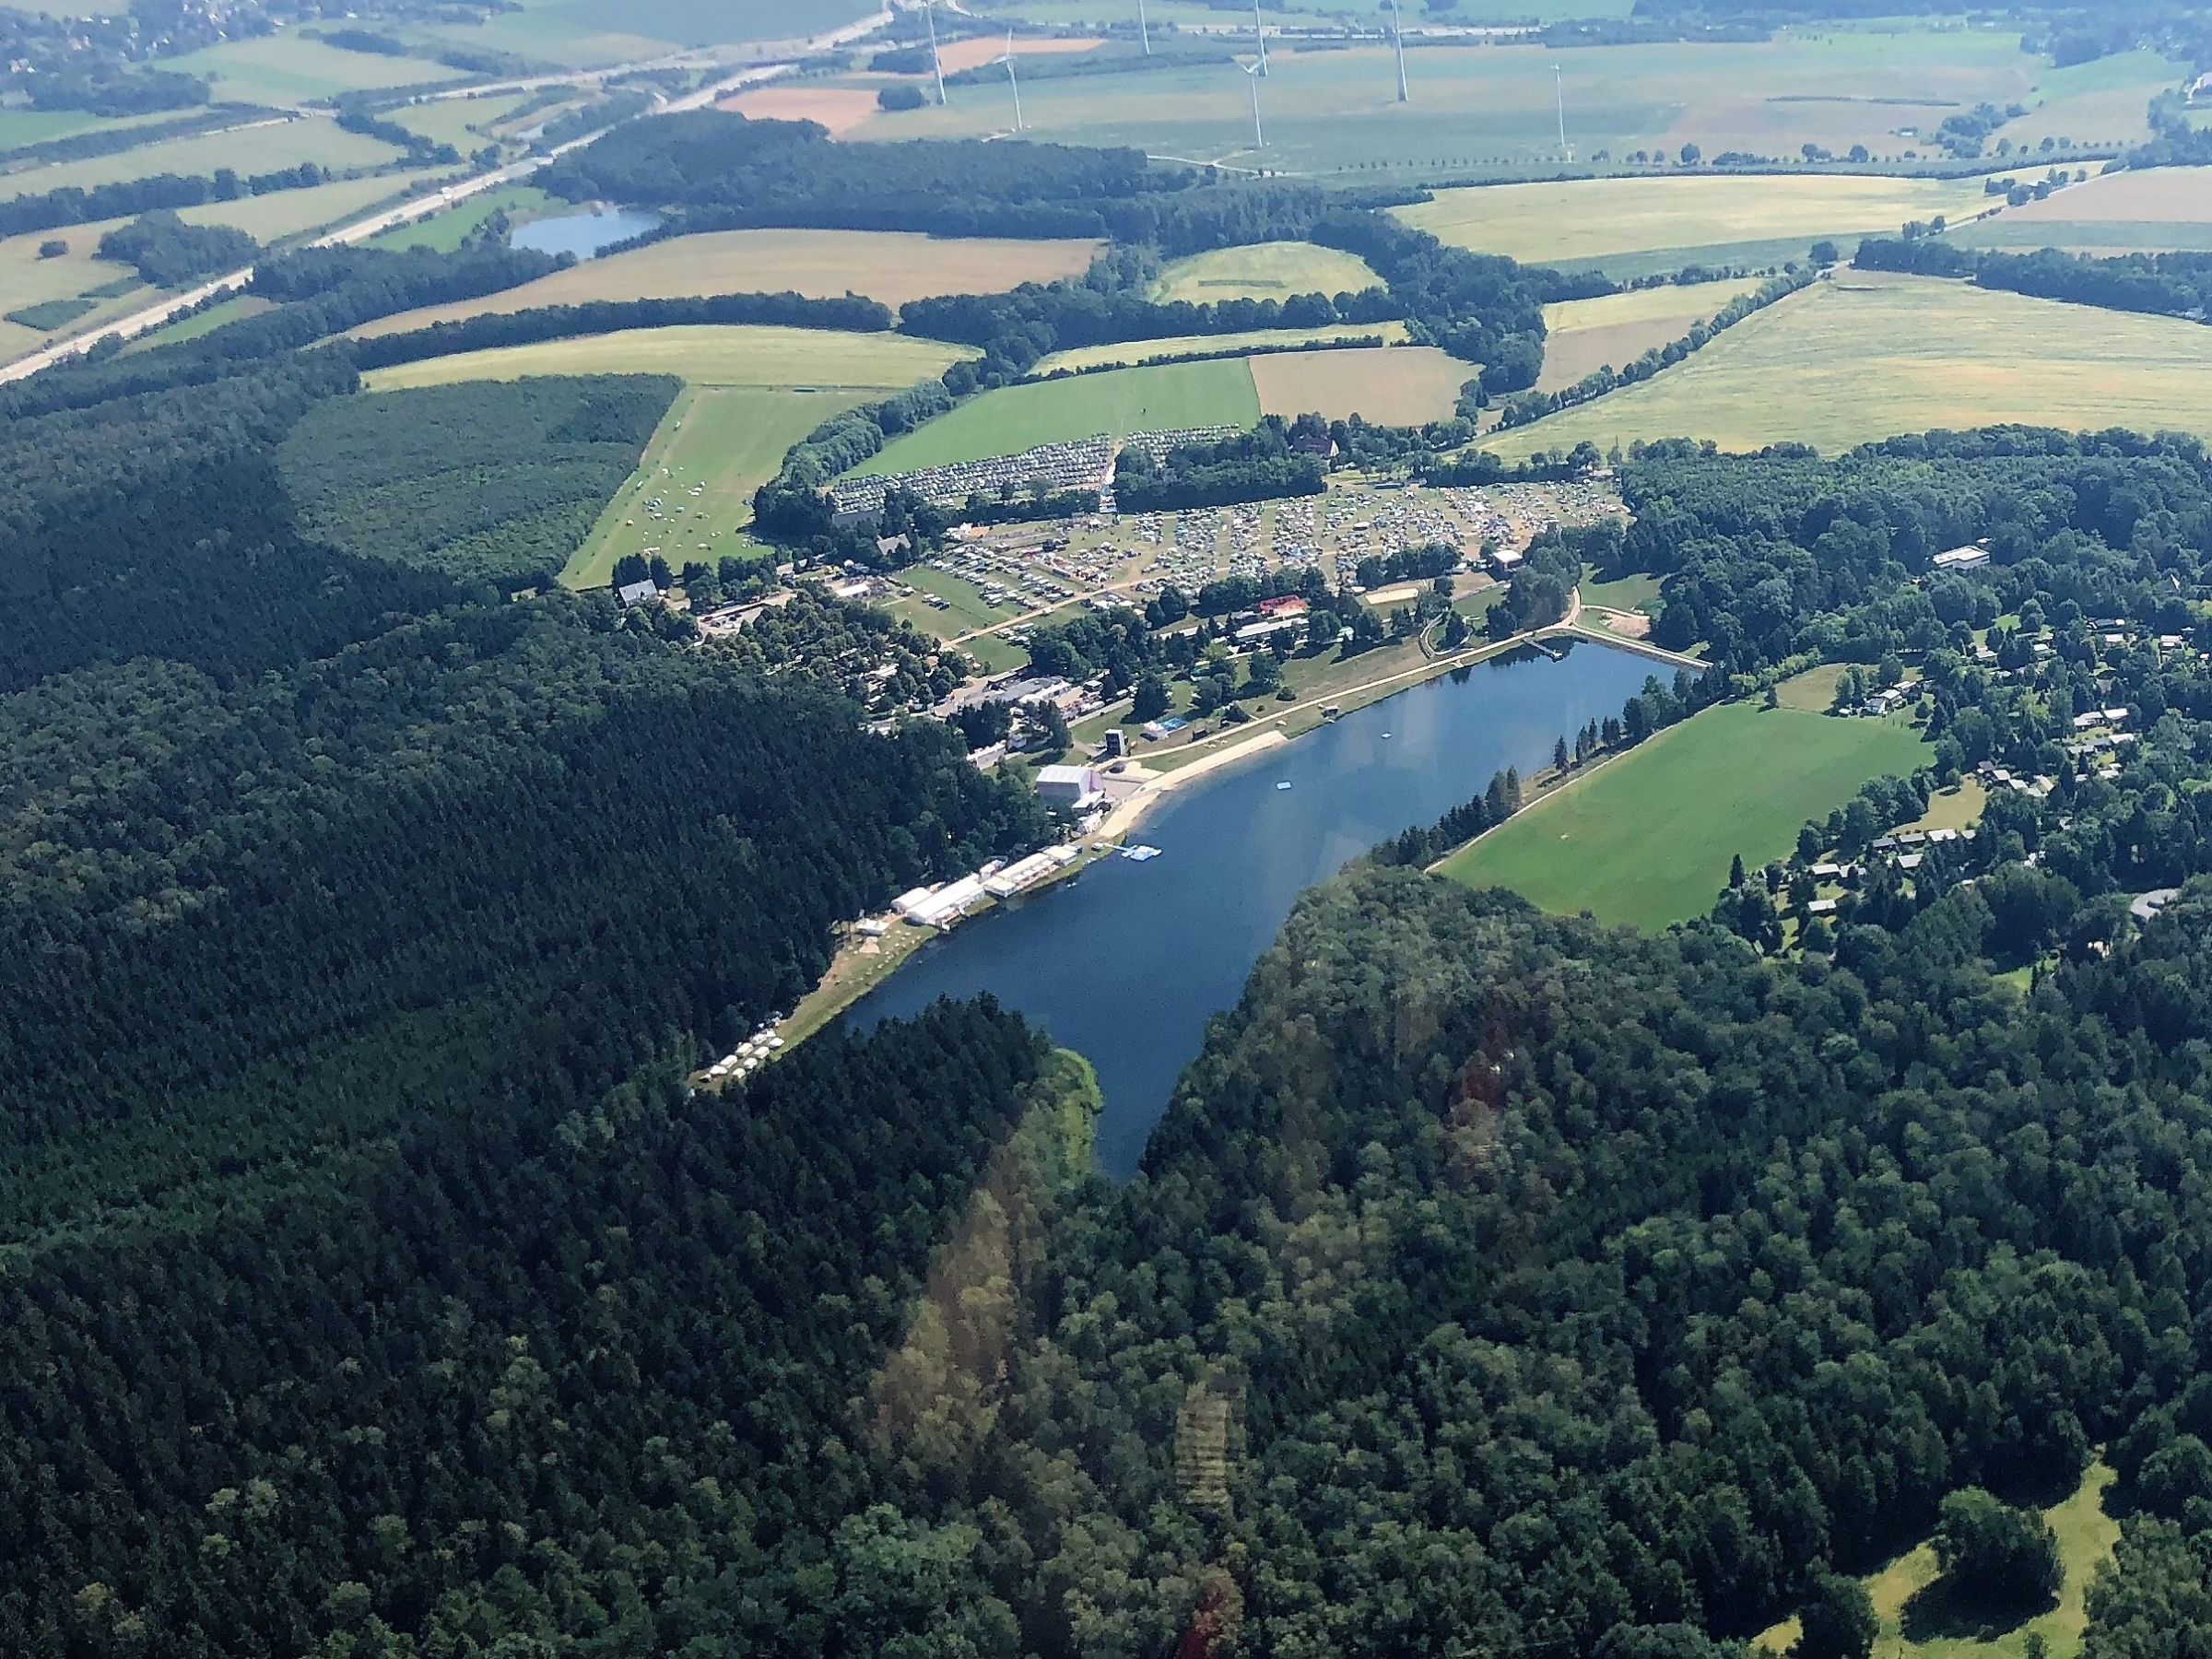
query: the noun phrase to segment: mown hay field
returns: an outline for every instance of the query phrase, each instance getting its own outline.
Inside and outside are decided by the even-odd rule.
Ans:
[[[364,377],[371,391],[443,384],[470,380],[512,380],[528,376],[665,372],[693,384],[854,391],[884,394],[940,374],[954,362],[975,354],[968,348],[888,333],[864,335],[823,330],[744,325],[704,325],[631,330],[463,353],[375,370]]]
[[[1273,241],[1210,251],[1173,261],[1165,267],[1152,292],[1157,300],[1206,303],[1229,300],[1286,300],[1298,295],[1317,293],[1332,297],[1384,286],[1380,276],[1359,256],[1303,241]]]
[[[2014,423],[2089,431],[2114,427],[2212,434],[2212,331],[2186,321],[2119,312],[1981,289],[1961,282],[1850,273],[1791,297],[1740,323],[1678,366],[1601,399],[1485,440],[1487,447],[1512,458],[1590,441],[1602,449],[1665,437],[1709,438],[1726,450],[1748,451],[1779,441],[1803,442],[1830,453],[1900,433]]]
[[[1437,192],[1434,201],[1394,209],[1399,218],[1457,246],[1531,263],[1572,267],[1596,266],[1622,277],[1693,264],[1762,264],[1778,244],[1800,258],[1815,241],[1832,238],[1845,247],[1862,234],[1894,234],[1905,222],[1946,217],[1956,222],[1990,207],[1981,182],[1836,175],[1775,176],[1685,175],[1468,187]]]
[[[2112,171],[1953,233],[1956,241],[1971,247],[2022,251],[2052,247],[2105,256],[2127,252],[2173,250],[2212,251],[2212,167]]]
[[[1734,855],[1752,867],[1790,852],[1801,825],[1846,803],[1866,781],[1887,774],[1907,774],[1926,763],[1930,749],[1910,727],[1893,720],[1849,719],[1734,702],[1704,711],[1552,793],[1445,862],[1443,873],[1472,887],[1506,887],[1555,914],[1588,912],[1604,921],[1651,930],[1708,912],[1726,880]]]
[[[1314,412],[1333,420],[1359,415],[1375,425],[1418,425],[1452,416],[1463,386],[1478,375],[1480,370],[1433,347],[1399,347],[1385,348],[1354,348],[1274,354],[1248,359],[1263,414],[1289,418]]]
[[[1097,436],[1220,425],[1249,428],[1262,413],[1252,369],[1242,359],[1122,369],[1005,387],[986,393],[897,440],[857,471],[876,476],[1016,453],[1039,445]]]
[[[1569,387],[1603,367],[1624,368],[1646,352],[1677,340],[1698,323],[1710,320],[1731,300],[1759,287],[1757,277],[1687,285],[1671,284],[1586,300],[1558,302],[1545,308],[1547,334],[1544,365],[1536,388],[1547,392]]]
[[[1005,291],[1025,281],[1047,282],[1079,274],[1088,266],[1100,247],[1096,241],[935,238],[906,232],[777,229],[720,232],[678,237],[574,265],[533,282],[473,300],[426,308],[379,320],[356,331],[361,337],[408,332],[447,320],[590,301],[792,291],[825,299],[857,291],[894,307],[914,299],[949,294]]]

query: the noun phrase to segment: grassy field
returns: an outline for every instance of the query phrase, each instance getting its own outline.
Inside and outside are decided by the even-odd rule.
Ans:
[[[1624,611],[1643,611],[1655,617],[1659,609],[1660,579],[1647,574],[1637,573],[1607,582],[1584,581],[1579,588],[1584,604]]]
[[[1924,764],[1930,750],[1909,727],[1894,722],[1841,718],[1735,703],[1712,708],[1660,734],[1539,802],[1445,863],[1444,873],[1471,886],[1505,886],[1555,913],[1590,912],[1603,921],[1651,929],[1708,912],[1739,853],[1748,866],[1788,853],[1803,823],[1841,806],[1869,779],[1889,773],[1905,774]]]
[[[289,32],[229,41],[192,53],[163,60],[161,67],[173,72],[213,77],[214,100],[286,108],[332,97],[343,92],[450,81],[462,78],[462,72],[427,58],[392,57],[347,51]]]
[[[1263,414],[1292,418],[1310,411],[1335,420],[1358,414],[1377,424],[1416,425],[1452,416],[1462,387],[1477,375],[1478,370],[1434,347],[1399,347],[1385,348],[1353,348],[1267,355],[1248,359]]]
[[[1488,440],[1487,446],[1513,458],[1591,440],[1602,449],[1670,435],[1709,438],[1729,450],[1748,450],[1783,441],[1804,441],[1830,453],[1899,433],[2015,422],[2094,430],[2112,427],[2212,432],[2212,406],[2202,391],[2212,372],[2212,332],[2188,322],[2073,306],[1934,279],[1878,278],[1854,273],[1792,297],[1735,326],[1685,362],[1642,383]]]
[[[1741,252],[1783,249],[1800,258],[1813,241],[1828,237],[1844,242],[1868,233],[1893,233],[1907,221],[1962,218],[1988,207],[1982,182],[1834,175],[1747,177],[1716,176],[1621,179],[1488,186],[1442,191],[1430,203],[1393,209],[1400,218],[1458,246],[1569,268],[1596,266],[1620,277],[1680,267],[1689,263],[1765,265],[1771,255],[1747,256]]]
[[[1932,1545],[1923,1543],[1864,1580],[1878,1622],[1874,1652],[1886,1659],[2024,1659],[2030,1635],[2041,1634],[2052,1659],[2076,1659],[2087,1625],[2086,1593],[2099,1567],[2111,1558],[2121,1528],[2103,1508],[2103,1496],[2115,1477],[2102,1461],[2092,1464],[2075,1493],[2042,1512],[2056,1536],[2065,1575],[2056,1607],[2008,1630],[1986,1633],[1948,1611],[1940,1591],[1926,1594],[1940,1576]],[[1763,1632],[1752,1643],[1756,1653],[1784,1654],[1798,1638],[1794,1618]],[[2028,968],[2004,977],[2025,994]]]
[[[1579,158],[1700,143],[1709,155],[1733,149],[1793,158],[1806,142],[1841,152],[1863,142],[1877,156],[1900,155],[1919,143],[1900,129],[1934,125],[1959,107],[2028,100],[2042,67],[2012,36],[1982,30],[1900,29],[1785,34],[1767,42],[1588,47],[1562,54],[1538,46],[1436,46],[1408,53],[1409,104],[1395,103],[1394,54],[1381,44],[1343,50],[1275,52],[1262,94],[1268,147],[1256,160],[1269,170],[1403,179],[1526,168],[1558,161],[1553,61],[1564,63],[1568,134]],[[1253,164],[1249,88],[1234,65],[1183,65],[1135,76],[1036,78],[1022,88],[1023,114],[1041,140],[1139,147],[1157,156]],[[1010,100],[1003,84],[955,88],[950,107],[875,117],[858,129],[863,136],[984,135],[1011,125]]]
[[[638,471],[613,498],[587,540],[562,571],[562,582],[576,588],[606,585],[619,557],[658,545],[679,569],[687,558],[716,562],[723,557],[747,553],[740,535],[750,523],[752,492],[776,475],[788,450],[822,422],[877,394],[699,385],[680,393],[643,453]],[[678,525],[653,520],[639,508],[654,495],[686,515]]]
[[[891,334],[862,335],[782,327],[706,325],[636,330],[458,354],[377,370],[365,377],[371,391],[547,374],[668,373],[698,384],[888,393],[932,377],[972,353],[967,348]]]
[[[273,308],[272,302],[256,295],[236,294],[194,314],[136,337],[124,347],[120,355],[130,356],[161,346],[177,344],[201,336],[229,323],[256,315]]]
[[[371,246],[396,250],[421,246],[449,253],[457,250],[464,240],[495,212],[524,215],[546,206],[554,199],[534,186],[516,184],[483,191],[450,209],[396,228],[372,239]]]
[[[894,473],[1019,452],[1037,445],[1087,437],[1222,424],[1249,428],[1262,413],[1248,361],[1235,359],[1192,363],[1154,365],[1011,386],[986,393],[893,442],[858,471],[867,474]]]
[[[1095,241],[938,239],[913,233],[781,229],[719,232],[672,239],[589,262],[481,300],[419,310],[380,321],[359,331],[362,335],[406,332],[453,318],[600,300],[621,300],[735,293],[794,291],[830,299],[856,290],[893,306],[924,296],[1002,291],[1027,281],[1045,282],[1082,273],[1099,252]]]
[[[210,203],[180,210],[180,218],[195,224],[229,224],[243,229],[265,243],[328,228],[406,194],[411,182],[441,174],[378,174],[358,179],[337,181],[305,189],[281,191],[226,203]]]
[[[496,127],[507,114],[528,101],[530,95],[511,93],[487,97],[436,99],[391,111],[386,118],[433,141],[452,144],[465,155],[494,139]]]
[[[1730,300],[1759,287],[1757,278],[1642,288],[1588,300],[1559,302],[1546,307],[1547,341],[1543,371],[1536,386],[1539,391],[1564,389],[1603,367],[1622,368],[1653,348],[1663,347],[1685,335],[1696,323],[1709,320]]]
[[[170,173],[202,176],[228,167],[243,176],[308,161],[336,171],[380,166],[399,159],[400,150],[381,141],[344,131],[326,119],[310,118],[182,138],[80,160],[62,162],[0,176],[0,199],[70,187],[83,188]]]
[[[1103,366],[1129,366],[1172,358],[1241,350],[1263,354],[1291,350],[1320,342],[1380,338],[1393,342],[1405,339],[1406,324],[1395,320],[1364,324],[1339,324],[1300,329],[1259,330],[1224,335],[1176,336],[1069,349],[1049,355],[1038,362],[1031,373],[1040,378],[1058,371],[1092,369]]]
[[[1376,273],[1359,257],[1309,242],[1276,241],[1216,250],[1173,261],[1164,268],[1152,295],[1157,300],[1201,303],[1234,299],[1283,300],[1300,294],[1319,293],[1330,296],[1383,286]]]

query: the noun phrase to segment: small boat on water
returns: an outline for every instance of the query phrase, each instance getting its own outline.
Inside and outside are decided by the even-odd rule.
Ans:
[[[1275,787],[1278,792],[1288,791],[1292,786],[1291,782],[1286,780],[1277,782]]]

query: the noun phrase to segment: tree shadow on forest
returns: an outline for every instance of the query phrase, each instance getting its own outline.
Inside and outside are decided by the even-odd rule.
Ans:
[[[1946,1577],[1941,1577],[1913,1594],[1900,1608],[1900,1631],[1914,1644],[1941,1640],[1993,1642],[2057,1606],[2056,1596],[2025,1604],[2015,1600],[1994,1600]]]

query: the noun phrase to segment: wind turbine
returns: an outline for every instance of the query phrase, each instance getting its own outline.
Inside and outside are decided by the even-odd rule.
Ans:
[[[1256,71],[1247,71],[1264,77],[1269,74],[1264,30],[1261,17],[1261,0],[1254,0],[1254,23],[1258,52]]]
[[[947,102],[934,18],[935,0],[925,0],[924,8],[928,22],[930,46],[939,106],[943,107]]]
[[[1015,65],[1015,54],[1013,51],[1013,31],[1009,28],[1006,42],[1006,52],[994,63],[1006,67],[1013,98],[1014,114],[1014,132],[1018,134],[1024,130]]]
[[[1264,61],[1258,61],[1251,65],[1239,65],[1247,76],[1251,90],[1255,139],[1254,151],[1264,151],[1265,142],[1261,121],[1259,81],[1267,74]]]
[[[1137,0],[1141,41],[1145,56],[1152,56],[1152,50],[1150,46],[1145,0]]]
[[[1573,159],[1572,147],[1568,139],[1564,119],[1563,87],[1563,72],[1560,65],[1555,62],[1555,85],[1558,100],[1559,144],[1566,162],[1571,165]]]
[[[1396,75],[1397,78],[1396,100],[1399,103],[1407,103],[1409,99],[1398,0],[1391,0],[1394,41],[1395,49]]]

